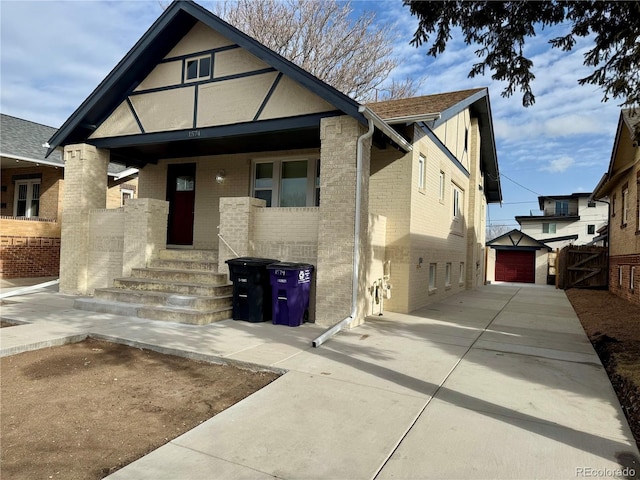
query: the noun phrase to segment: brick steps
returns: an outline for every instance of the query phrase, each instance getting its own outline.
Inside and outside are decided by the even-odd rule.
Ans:
[[[162,250],[150,263],[150,268],[133,268],[131,277],[115,279],[113,288],[96,289],[93,298],[84,298],[76,300],[74,308],[84,310],[165,321],[202,325],[232,317],[232,286],[228,281],[226,274],[217,273],[217,252],[198,250]]]

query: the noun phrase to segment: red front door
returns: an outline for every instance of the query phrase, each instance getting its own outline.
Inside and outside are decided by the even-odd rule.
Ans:
[[[195,201],[195,184],[196,164],[190,163],[188,164],[174,164],[168,166],[167,183],[167,199],[169,202],[169,210],[167,243],[175,245],[193,245],[193,239],[194,209]]]

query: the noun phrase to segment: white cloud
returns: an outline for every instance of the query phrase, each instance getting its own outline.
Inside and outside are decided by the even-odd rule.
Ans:
[[[553,173],[559,173],[564,172],[574,165],[575,161],[573,158],[564,156],[559,158],[549,161],[547,165],[540,168],[541,171],[547,171]]]

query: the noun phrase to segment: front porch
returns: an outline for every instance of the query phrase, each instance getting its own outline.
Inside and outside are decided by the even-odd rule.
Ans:
[[[316,267],[311,292],[310,320],[321,325],[334,325],[350,313],[352,300],[356,186],[360,181],[363,200],[359,244],[360,262],[357,325],[363,321],[373,302],[372,284],[382,276],[386,225],[385,217],[369,215],[367,205],[371,140],[364,141],[362,177],[356,178],[357,139],[366,131],[358,121],[347,116],[325,117],[320,122],[319,148],[164,158],[149,162],[139,170],[139,199],[130,199],[121,209],[107,210],[96,193],[104,188],[102,176],[88,174],[103,168],[113,151],[86,144],[65,146],[66,172],[69,184],[75,182],[85,194],[82,199],[65,197],[61,279],[61,292],[92,296],[110,301],[127,298],[137,304],[141,300],[130,278],[127,282],[117,279],[142,276],[156,268],[158,259],[174,244],[182,249],[207,250],[216,256],[216,272],[209,268],[208,275],[226,274],[228,270],[225,261],[236,256],[254,256],[274,258],[284,261],[310,263]],[[166,304],[181,281],[167,277],[164,284],[145,288],[159,293],[143,302]],[[136,313],[144,317],[172,320],[171,314],[154,315],[148,307],[137,306]],[[173,175],[170,170],[188,164],[194,176]],[[209,315],[191,323],[207,323],[221,318]],[[192,235],[185,238],[174,235],[186,226]],[[272,176],[268,179],[260,166],[268,165]],[[304,197],[294,195],[301,185]],[[185,209],[184,192],[190,197]],[[295,176],[296,169],[308,174]],[[84,301],[86,307],[96,299]],[[113,290],[128,289],[127,294]]]

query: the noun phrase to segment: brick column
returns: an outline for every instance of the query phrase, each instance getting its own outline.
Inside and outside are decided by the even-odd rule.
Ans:
[[[220,224],[220,228],[219,232],[230,247],[240,256],[251,256],[254,250],[252,242],[253,238],[254,220],[253,221],[256,209],[266,207],[266,201],[250,197],[224,197],[219,199]],[[218,263],[218,271],[221,273],[228,273],[228,267],[225,260],[236,257],[229,247],[219,238]]]
[[[357,138],[366,132],[366,128],[354,119],[347,116],[325,118],[321,120],[321,168],[320,177],[321,203],[319,210],[318,256],[316,276],[316,323],[327,326],[334,325],[350,314],[352,301],[353,261],[355,217]],[[359,313],[352,326],[361,323],[364,317],[366,299],[364,294],[365,286],[364,250],[366,242],[368,219],[368,193],[371,143],[368,139],[364,145],[362,185],[360,252],[360,274]]]
[[[60,292],[71,294],[87,294],[87,279],[89,252],[89,212],[93,209],[104,209],[106,205],[107,179],[107,166],[109,162],[109,151],[101,150],[86,144],[67,145],[64,149],[64,158],[65,164],[61,238],[60,271]]]
[[[123,269],[122,276],[129,276],[133,268],[144,268],[156,252],[166,248],[167,228],[169,205],[168,201],[146,198],[128,199],[124,207],[125,215],[124,232]]]

